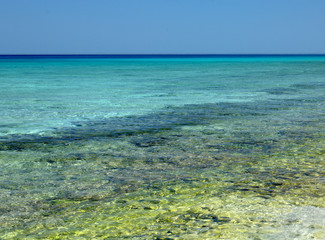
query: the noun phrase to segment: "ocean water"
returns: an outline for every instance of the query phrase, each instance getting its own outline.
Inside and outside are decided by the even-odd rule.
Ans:
[[[40,56],[36,57],[18,56],[2,56],[0,60],[0,239],[301,239],[325,239],[325,56],[92,56]]]

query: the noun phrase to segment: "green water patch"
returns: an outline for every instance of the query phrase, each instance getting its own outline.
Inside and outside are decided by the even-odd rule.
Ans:
[[[255,103],[189,105],[183,107],[167,108],[162,112],[141,116],[77,123],[75,128],[59,129],[47,137],[34,135],[10,136],[1,139],[0,202],[0,233],[3,239],[271,239],[283,236],[287,239],[323,239],[325,235],[325,189],[324,180],[325,136],[324,103],[317,96],[318,104],[298,99],[266,101]]]

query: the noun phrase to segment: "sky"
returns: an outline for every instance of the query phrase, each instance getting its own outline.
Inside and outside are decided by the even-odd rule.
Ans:
[[[251,54],[303,54],[307,53],[320,54],[325,54],[325,0],[0,0],[0,54]]]

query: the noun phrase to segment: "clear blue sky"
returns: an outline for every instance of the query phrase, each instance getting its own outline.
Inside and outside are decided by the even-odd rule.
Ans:
[[[325,53],[325,0],[0,0],[0,54],[102,54],[143,54],[159,53],[166,54],[175,53],[179,54],[200,53],[232,54],[237,53]]]

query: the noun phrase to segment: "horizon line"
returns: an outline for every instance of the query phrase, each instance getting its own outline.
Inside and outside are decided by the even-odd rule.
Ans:
[[[170,54],[124,54],[81,54],[76,54],[0,54],[0,58],[7,58],[22,57],[41,58],[52,57],[56,58],[65,57],[69,57],[76,58],[80,57],[87,58],[85,57],[102,58],[156,58],[163,57],[161,58],[176,57],[184,58],[191,57],[283,57],[288,56],[286,57],[302,56],[300,57],[307,56],[325,56],[325,53],[263,53],[265,54],[259,53],[243,53],[233,54],[235,53],[227,54],[216,54],[212,53],[210,54],[198,53],[190,54],[192,53],[186,54],[176,54],[178,53]]]
[[[325,51],[324,53],[16,53],[12,54],[6,53],[0,53],[0,55],[325,55]]]

